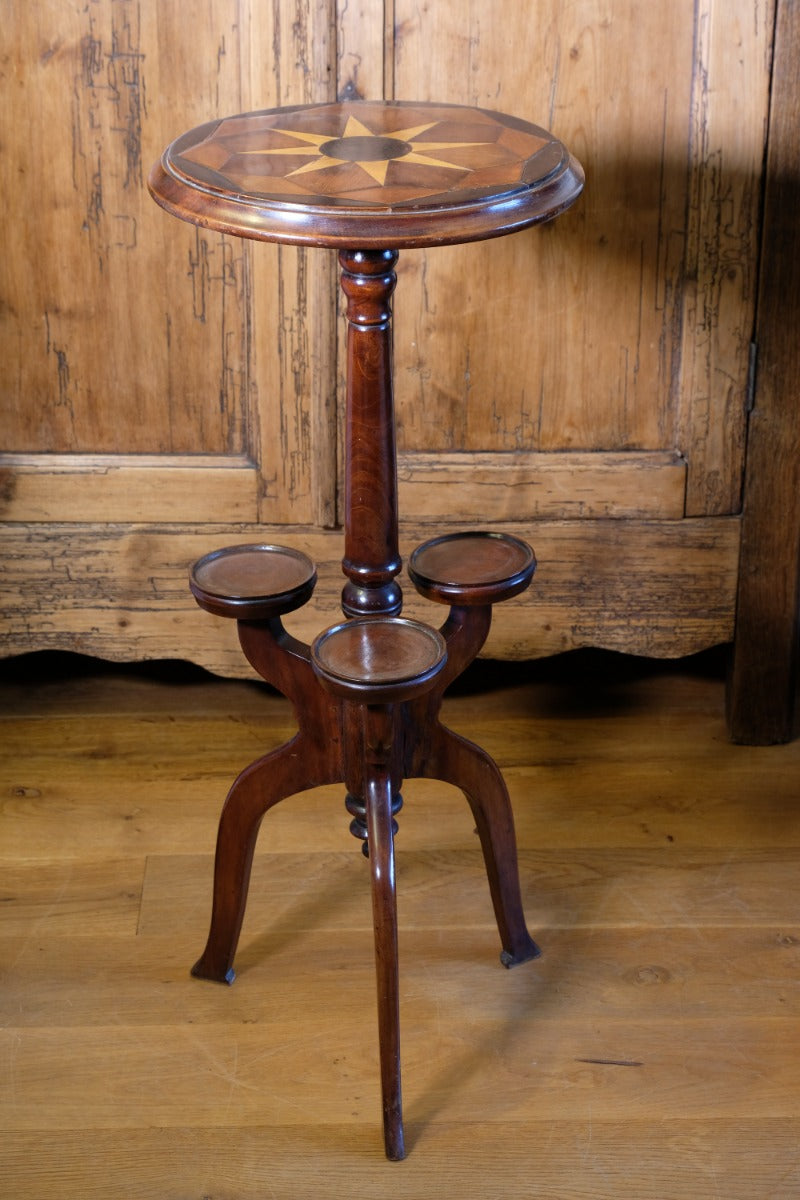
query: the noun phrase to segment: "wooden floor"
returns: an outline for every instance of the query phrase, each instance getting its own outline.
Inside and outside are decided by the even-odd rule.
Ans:
[[[390,1165],[382,1154],[367,866],[347,830],[340,789],[323,789],[288,801],[265,820],[233,988],[193,980],[187,971],[206,939],[216,816],[237,769],[289,735],[293,721],[284,701],[254,685],[100,666],[80,660],[13,663],[0,688],[3,769],[0,818],[0,1195],[8,1200],[138,1200],[400,1198],[603,1200],[798,1200],[800,1189],[800,741],[773,748],[732,747],[725,738],[723,676],[717,656],[669,667],[592,653],[499,673],[482,667],[448,704],[449,724],[486,747],[503,766],[515,807],[527,917],[543,957],[510,972],[503,970],[477,840],[463,796],[444,785],[408,783],[398,839],[404,1083],[409,1158]]]

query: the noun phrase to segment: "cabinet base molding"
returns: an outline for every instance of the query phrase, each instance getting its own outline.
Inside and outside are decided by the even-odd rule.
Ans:
[[[7,656],[42,650],[70,651],[118,662],[152,659],[185,659],[225,677],[251,677],[253,673],[242,657],[234,624],[199,611],[188,587],[188,567],[206,552],[225,543],[282,540],[307,554],[317,564],[319,579],[312,601],[286,619],[287,630],[309,642],[337,616],[344,577],[341,572],[342,534],[338,531],[253,525],[152,526],[128,525],[6,524],[0,573],[6,602],[0,630],[0,654]],[[537,658],[588,646],[653,657],[681,657],[733,639],[740,528],[737,516],[665,521],[606,520],[515,523],[513,532],[533,544],[539,565],[529,592],[508,602],[496,616],[483,654],[496,659]],[[405,615],[431,622],[436,613],[403,576]],[[414,547],[431,536],[430,526],[401,526],[401,551],[406,562]]]

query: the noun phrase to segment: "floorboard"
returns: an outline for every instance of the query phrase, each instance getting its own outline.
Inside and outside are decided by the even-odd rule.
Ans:
[[[583,653],[547,663],[477,667],[447,701],[447,720],[501,761],[515,810],[525,908],[543,957],[509,972],[502,968],[482,861],[468,806],[455,789],[428,781],[407,783],[397,842],[404,1090],[409,1156],[401,1165],[385,1162],[381,1140],[368,868],[347,830],[340,788],[322,788],[282,803],[263,822],[233,987],[194,980],[188,973],[207,933],[216,823],[228,784],[243,766],[291,734],[294,719],[286,702],[259,685],[215,680],[180,665],[128,669],[47,656],[5,665],[0,684],[0,1198],[11,1200],[307,1200],[430,1200],[713,1200],[796,1200],[800,1186],[800,742],[769,748],[732,747],[725,736],[723,672],[715,654],[672,665]]]

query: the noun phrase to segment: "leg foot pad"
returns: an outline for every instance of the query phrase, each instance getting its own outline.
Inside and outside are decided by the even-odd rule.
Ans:
[[[500,955],[500,960],[503,966],[509,969],[523,963],[537,958],[541,956],[541,950],[533,940],[529,939],[527,945],[523,946],[520,950],[514,952],[504,949]]]
[[[235,971],[232,967],[227,969],[224,973],[215,972],[206,967],[201,958],[191,969],[191,975],[196,978],[205,979],[214,982],[223,983],[230,986],[235,980]]]

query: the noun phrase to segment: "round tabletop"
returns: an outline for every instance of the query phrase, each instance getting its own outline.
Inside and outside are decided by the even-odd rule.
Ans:
[[[482,109],[446,104],[357,101],[265,110],[209,122],[176,139],[152,168],[148,183],[154,199],[168,211],[185,220],[226,233],[262,240],[363,250],[450,244],[496,237],[557,216],[577,198],[583,187],[583,169],[551,133],[518,118]]]

